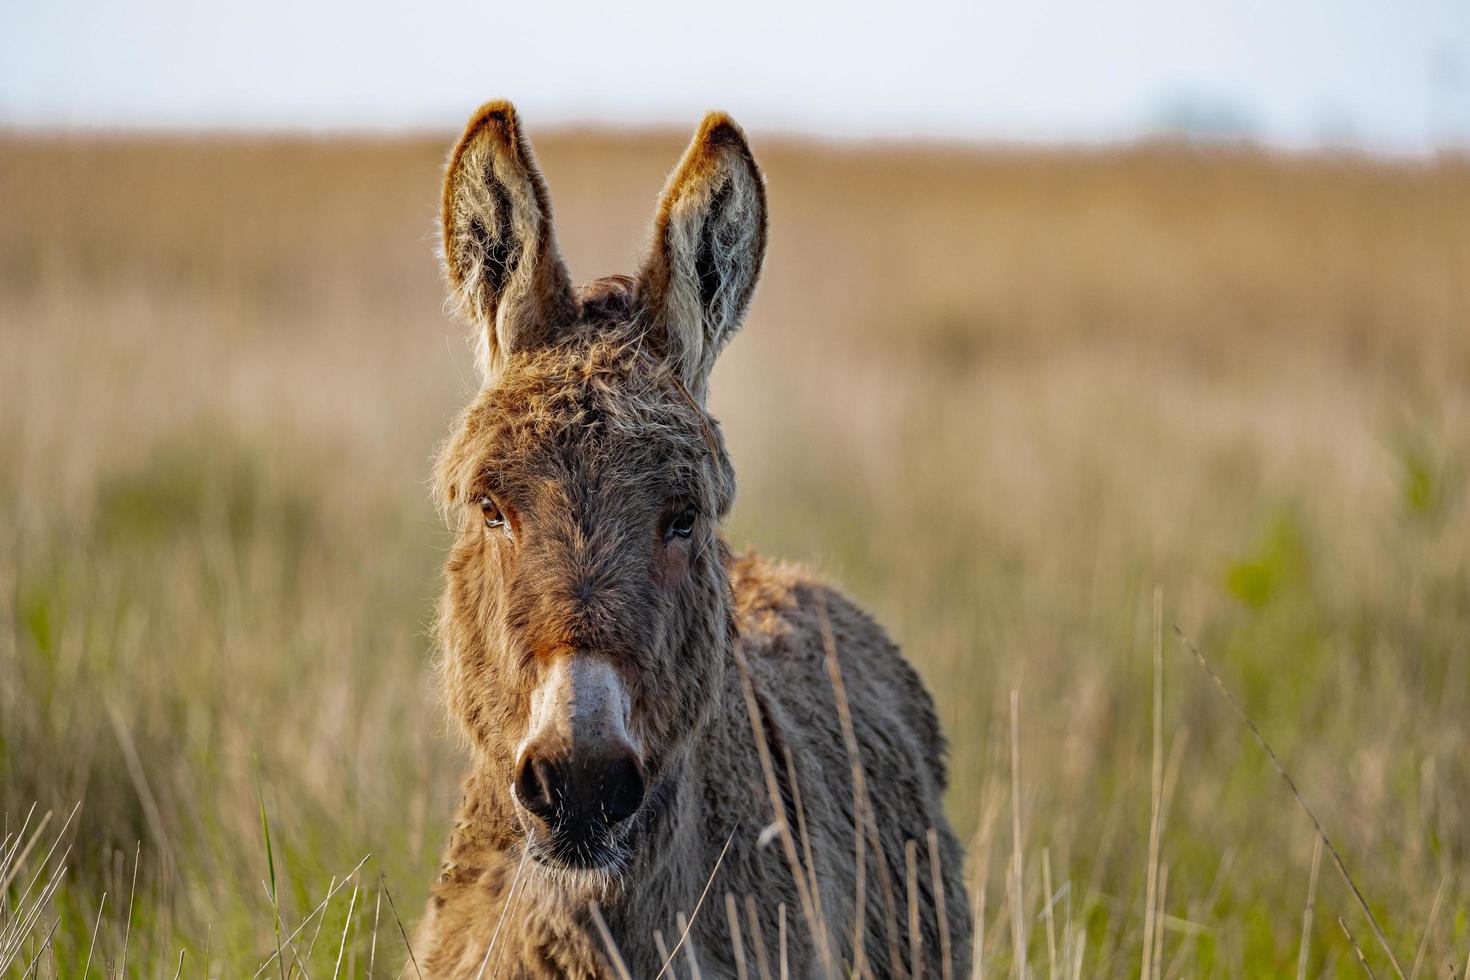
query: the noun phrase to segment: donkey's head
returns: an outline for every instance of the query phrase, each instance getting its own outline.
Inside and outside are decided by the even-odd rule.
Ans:
[[[554,868],[617,872],[673,796],[688,749],[723,684],[732,626],[729,589],[718,525],[733,501],[734,478],[717,424],[703,406],[714,358],[740,325],[755,285],[764,250],[766,210],[762,180],[739,128],[723,114],[707,117],[658,201],[653,242],[638,274],[573,287],[555,243],[548,194],[511,105],[486,105],[474,117],[450,157],[443,198],[443,250],[447,277],[462,311],[475,327],[483,386],[442,451],[437,470],[439,496],[460,533],[447,566],[440,620],[448,699],[475,748],[482,772],[498,783],[495,815],[508,842],[523,840],[535,860]]]

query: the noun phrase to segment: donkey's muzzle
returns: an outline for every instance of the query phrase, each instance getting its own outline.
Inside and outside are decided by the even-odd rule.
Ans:
[[[613,828],[633,815],[643,803],[645,785],[640,766],[632,751],[596,757],[557,756],[538,753],[534,745],[529,747],[519,763],[514,786],[517,801],[550,837],[557,852],[570,855],[578,851],[578,845],[599,843]]]
[[[639,810],[645,797],[645,781],[641,758],[629,730],[629,697],[617,673],[606,659],[568,651],[554,658],[532,698],[530,728],[516,759],[511,788],[528,829],[538,838],[542,852],[563,862],[588,867],[600,864],[616,828]]]

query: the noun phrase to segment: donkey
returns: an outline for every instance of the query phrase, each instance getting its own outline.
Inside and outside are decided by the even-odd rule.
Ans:
[[[442,252],[451,295],[474,328],[483,386],[438,454],[435,492],[457,536],[448,557],[436,628],[445,697],[472,750],[461,807],[411,956],[424,978],[657,977],[690,967],[704,977],[968,976],[971,923],[958,845],[942,811],[946,748],[931,699],[915,672],[876,622],[843,595],[797,568],[733,554],[718,528],[734,501],[735,479],[719,426],[705,408],[710,369],[747,311],[765,253],[767,213],[763,179],[738,125],[721,113],[708,114],[660,196],[651,245],[637,274],[573,286],[557,248],[548,193],[512,105],[494,101],[477,111],[450,156],[442,195]]]

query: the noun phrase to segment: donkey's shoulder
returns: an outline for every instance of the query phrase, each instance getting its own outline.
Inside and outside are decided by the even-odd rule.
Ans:
[[[731,561],[730,579],[735,601],[737,638],[758,679],[769,678],[788,699],[800,691],[816,700],[808,706],[819,715],[829,715],[832,692],[826,657],[829,646],[837,653],[847,697],[860,729],[865,722],[882,727],[887,722],[898,721],[918,739],[940,790],[947,784],[946,746],[932,698],[919,675],[881,625],[854,600],[810,570],[796,563],[765,560],[751,552]]]

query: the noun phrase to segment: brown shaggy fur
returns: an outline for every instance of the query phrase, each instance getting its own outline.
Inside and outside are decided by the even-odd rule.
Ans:
[[[462,806],[413,952],[425,978],[617,976],[593,913],[597,909],[632,977],[655,977],[692,916],[678,971],[695,955],[706,979],[775,967],[783,920],[792,977],[939,975],[941,948],[951,949],[953,976],[967,976],[971,930],[959,849],[942,811],[945,744],[923,683],[878,625],[850,600],[796,568],[732,554],[718,530],[736,489],[719,426],[702,406],[709,369],[748,306],[765,246],[763,181],[739,129],[723,115],[708,116],[659,201],[653,246],[637,278],[616,277],[574,290],[556,250],[546,189],[510,104],[494,102],[478,112],[449,160],[443,226],[447,279],[477,331],[485,384],[443,448],[437,466],[438,498],[459,534],[447,563],[438,624],[446,697],[473,750]],[[582,870],[542,862],[532,850],[510,786],[534,691],[554,660],[589,652],[610,661],[625,688],[648,791],[640,809],[626,821],[606,867]],[[842,715],[828,671],[829,649],[836,652],[869,803],[857,809]],[[667,533],[671,515],[691,507],[697,518],[688,538]],[[934,895],[928,838],[936,831],[944,895]],[[917,875],[906,874],[906,844],[917,841]],[[725,907],[728,894],[740,915],[738,940]],[[868,813],[862,844],[854,839],[858,812]],[[910,936],[910,898],[917,908],[918,935]],[[506,524],[485,520],[493,501]]]

